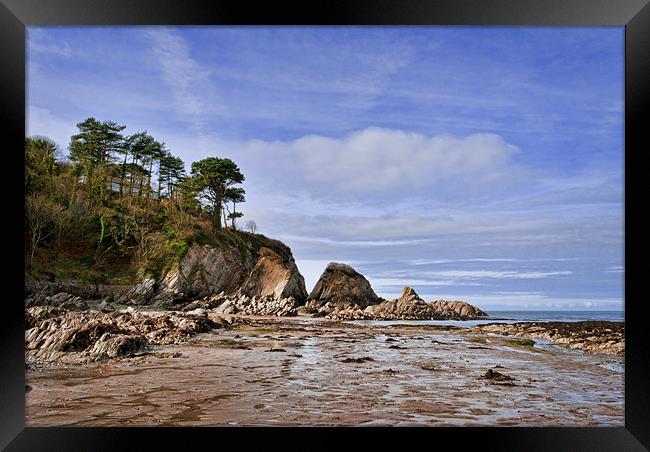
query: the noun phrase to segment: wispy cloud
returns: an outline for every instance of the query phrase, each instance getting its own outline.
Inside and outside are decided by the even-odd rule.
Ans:
[[[164,81],[171,90],[175,101],[174,109],[179,117],[186,116],[185,120],[193,131],[202,131],[208,123],[208,114],[216,109],[223,107],[218,102],[209,78],[209,72],[191,56],[189,46],[181,34],[171,30],[162,28],[156,28],[145,32],[152,44],[152,51],[156,57],[161,69]]]
[[[613,267],[609,267],[604,271],[607,273],[622,273],[625,271],[623,266],[611,266]]]
[[[425,272],[424,274],[434,277],[445,277],[450,278],[454,281],[464,279],[477,279],[487,278],[510,279],[534,279],[572,275],[571,271],[530,272],[528,271],[501,271],[479,270],[450,270],[448,271],[439,271]]]
[[[28,53],[39,54],[45,56],[52,56],[56,57],[69,58],[73,56],[73,51],[71,46],[68,41],[53,40],[49,40],[46,34],[39,29],[29,28],[28,27],[27,34],[28,43],[27,48]]]

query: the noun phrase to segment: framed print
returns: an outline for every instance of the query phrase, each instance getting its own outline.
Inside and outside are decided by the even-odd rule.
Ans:
[[[138,440],[184,445],[189,441],[214,441],[215,431],[232,439],[254,428],[264,442],[300,431],[327,441],[342,433],[376,437],[395,431],[427,441],[443,439],[493,450],[644,450],[648,448],[648,339],[643,302],[639,302],[640,217],[638,208],[648,100],[650,6],[643,0],[612,3],[504,1],[355,1],[299,9],[280,4],[255,6],[231,2],[1,1],[2,111],[10,132],[6,141],[7,168],[24,166],[23,181],[8,184],[7,205],[22,213],[24,246],[6,267],[10,288],[23,292],[24,306],[7,296],[3,347],[2,446],[10,450],[114,450]]]

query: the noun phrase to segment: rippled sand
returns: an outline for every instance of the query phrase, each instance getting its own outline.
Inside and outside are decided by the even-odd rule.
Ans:
[[[593,355],[551,346],[536,348],[513,345],[505,337],[477,335],[434,326],[363,326],[301,316],[296,318],[251,318],[252,324],[226,331],[217,330],[199,335],[184,345],[157,347],[149,354],[92,364],[29,370],[26,382],[34,388],[26,394],[27,426],[227,425],[312,425],[537,426],[624,426],[623,358]],[[514,377],[513,385],[497,384],[478,378],[497,365],[496,371]]]

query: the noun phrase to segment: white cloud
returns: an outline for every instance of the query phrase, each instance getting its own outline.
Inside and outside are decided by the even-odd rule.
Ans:
[[[522,178],[527,171],[513,162],[513,157],[520,151],[517,147],[507,143],[499,135],[482,133],[459,138],[448,135],[436,135],[430,136],[399,130],[370,127],[339,138],[333,138],[317,135],[308,135],[292,141],[250,141],[229,152],[239,157],[243,165],[255,166],[251,163],[273,159],[273,171],[265,173],[267,179],[276,186],[279,182],[287,188],[303,188],[317,198],[339,199],[345,197],[396,198],[418,190],[433,191],[440,197],[455,197],[461,194],[498,190]]]

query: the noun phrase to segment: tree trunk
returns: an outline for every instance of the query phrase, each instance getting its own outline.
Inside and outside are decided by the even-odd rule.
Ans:
[[[161,193],[162,185],[161,181],[160,166],[159,168],[158,183],[157,198],[157,202],[160,203]]]
[[[221,202],[220,200],[216,200],[213,206],[214,212],[214,225],[216,229],[221,229],[222,225],[221,224]]]
[[[120,185],[120,196],[124,195],[123,194],[123,187],[125,179],[126,165],[128,154],[129,153],[125,153],[125,156],[124,161],[122,167],[122,173]]]
[[[136,159],[134,154],[132,161],[133,168],[132,169],[130,178],[129,195],[132,196],[133,191],[134,179],[134,175],[135,163]]]
[[[148,180],[147,190],[148,194],[147,196],[150,200],[152,191],[151,183],[152,177],[153,161],[153,157],[150,162],[149,174],[148,179]]]

